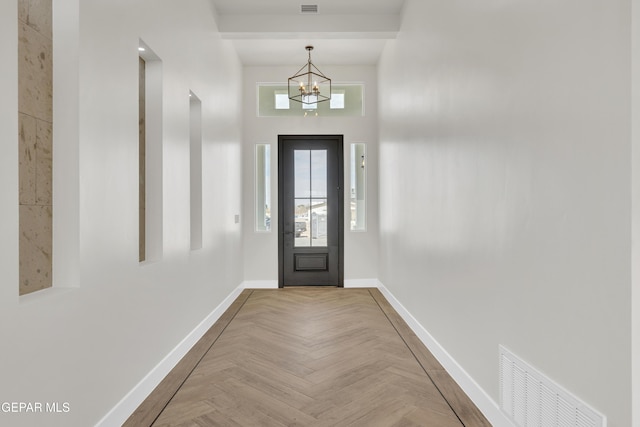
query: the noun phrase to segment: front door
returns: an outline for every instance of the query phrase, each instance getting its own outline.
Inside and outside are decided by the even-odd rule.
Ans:
[[[280,135],[278,140],[279,158],[279,286],[343,286],[343,224],[344,214],[343,179],[343,135],[298,136],[292,135]]]

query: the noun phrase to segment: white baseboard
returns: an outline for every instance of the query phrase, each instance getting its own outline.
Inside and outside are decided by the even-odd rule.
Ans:
[[[244,288],[242,285],[238,287],[221,303],[193,330],[168,354],[124,397],[96,424],[96,427],[109,427],[123,424],[129,417],[186,354],[202,337],[230,306],[241,293]]]
[[[378,279],[373,278],[371,279],[344,279],[344,288],[379,288],[381,284]]]
[[[273,289],[278,288],[278,280],[252,280],[250,281],[245,281],[240,285],[245,289]]]
[[[494,427],[514,427],[514,425],[500,409],[498,405],[475,381],[415,318],[410,313],[393,295],[381,282],[378,287],[381,292],[401,317],[436,358],[449,374],[469,397]]]

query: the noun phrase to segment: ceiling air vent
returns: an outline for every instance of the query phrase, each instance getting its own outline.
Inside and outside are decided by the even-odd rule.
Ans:
[[[316,4],[302,4],[300,8],[301,13],[304,14],[317,14],[318,12],[318,5]]]

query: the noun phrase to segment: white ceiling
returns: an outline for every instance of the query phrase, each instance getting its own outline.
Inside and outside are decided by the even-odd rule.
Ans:
[[[358,14],[399,14],[404,4],[404,0],[293,0],[211,0],[219,14],[223,15],[238,14],[281,14],[298,15],[302,4],[308,5],[313,4],[318,5],[320,14],[327,15]]]
[[[234,45],[243,64],[249,66],[275,66],[279,65],[292,66],[301,66],[306,63],[308,56],[305,46],[310,45],[314,46],[312,53],[312,59],[315,64],[322,69],[322,65],[375,65],[387,40],[367,40],[361,39],[333,40],[313,38],[306,38],[302,39],[284,39],[234,40]]]
[[[406,0],[210,0],[217,12],[218,26],[223,38],[231,40],[235,47],[243,64],[248,65],[302,65],[308,56],[304,46],[311,45],[315,47],[311,57],[317,65],[375,65],[387,40],[395,38],[399,27],[401,10]],[[318,4],[318,14],[300,14],[301,4]]]

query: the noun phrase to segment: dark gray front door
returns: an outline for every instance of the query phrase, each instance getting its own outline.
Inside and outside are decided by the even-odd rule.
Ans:
[[[278,143],[279,151],[279,286],[343,286],[343,226],[344,212],[343,181],[343,135],[320,135],[312,136],[290,135],[280,135]]]

